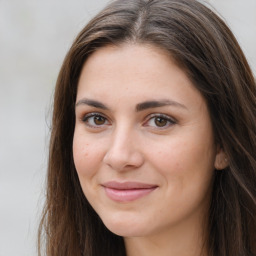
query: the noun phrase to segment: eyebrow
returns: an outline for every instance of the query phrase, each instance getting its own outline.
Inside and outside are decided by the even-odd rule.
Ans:
[[[106,110],[110,109],[108,107],[101,103],[97,101],[89,99],[84,98],[80,100],[76,103],[76,107],[80,105],[88,105],[93,107],[102,109]]]
[[[137,112],[145,110],[151,108],[156,108],[166,106],[173,106],[182,108],[186,109],[188,108],[184,105],[175,101],[171,100],[155,100],[151,101],[147,101],[142,103],[137,104],[136,106],[136,110]]]
[[[162,100],[155,100],[147,101],[140,103],[136,105],[136,111],[139,112],[148,109],[152,108],[156,108],[166,106],[172,106],[186,109],[188,108],[184,105],[175,101],[171,100],[164,99]],[[95,100],[84,98],[83,98],[76,103],[76,107],[82,105],[86,105],[101,109],[105,110],[109,110],[109,108],[107,106],[100,102]]]

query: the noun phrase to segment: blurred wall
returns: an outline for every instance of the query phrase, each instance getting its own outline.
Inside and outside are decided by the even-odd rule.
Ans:
[[[46,0],[42,1],[22,0],[0,0],[0,146],[0,256],[23,256],[36,255],[36,233],[40,211],[44,197],[43,189],[45,180],[47,161],[47,145],[50,120],[51,102],[56,78],[63,59],[73,39],[86,22],[106,4],[107,0],[78,0],[74,1],[62,0]],[[256,0],[208,0],[224,18],[233,30],[256,74]]]

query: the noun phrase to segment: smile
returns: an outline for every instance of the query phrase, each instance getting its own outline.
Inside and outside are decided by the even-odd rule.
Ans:
[[[103,184],[106,194],[111,200],[119,202],[127,202],[136,200],[145,196],[152,192],[158,187],[157,185],[147,184],[135,182],[128,182],[122,183],[111,181],[113,182],[108,182],[104,184]]]

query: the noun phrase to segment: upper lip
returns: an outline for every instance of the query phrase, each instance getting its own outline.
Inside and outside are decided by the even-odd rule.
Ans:
[[[147,189],[159,187],[155,184],[150,184],[138,182],[128,181],[124,182],[110,181],[109,182],[103,183],[102,186],[105,187],[113,189],[121,190],[138,189]]]

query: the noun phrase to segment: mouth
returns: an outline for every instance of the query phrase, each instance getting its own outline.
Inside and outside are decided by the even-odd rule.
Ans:
[[[112,181],[102,184],[104,188],[106,195],[112,200],[118,202],[128,202],[136,200],[145,196],[146,196],[152,192],[158,187],[157,185],[141,183],[137,182],[122,182],[124,183]]]

